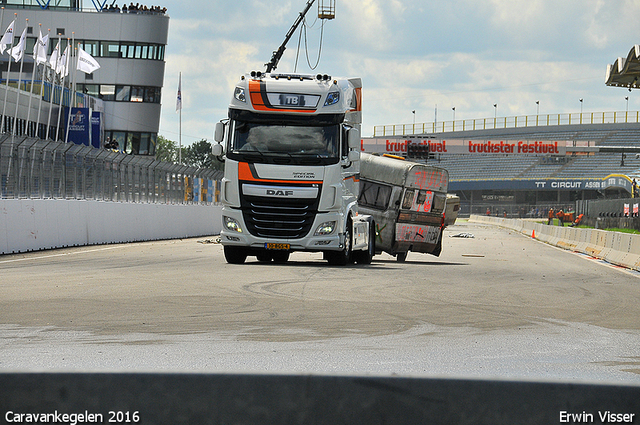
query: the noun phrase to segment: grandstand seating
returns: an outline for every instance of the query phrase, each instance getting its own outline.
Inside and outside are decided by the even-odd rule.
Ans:
[[[635,153],[627,153],[622,166],[622,153],[598,153],[588,155],[582,154],[569,155],[562,161],[556,163],[543,156],[519,155],[484,155],[438,154],[437,160],[429,160],[430,164],[444,168],[449,171],[451,181],[487,180],[542,179],[568,178],[583,179],[601,179],[613,174],[621,174],[636,178],[640,178],[640,160]],[[586,130],[582,129],[547,132],[534,132],[525,134],[500,134],[500,139],[576,141],[578,146],[584,145],[587,140],[590,146],[640,146],[640,130]]]

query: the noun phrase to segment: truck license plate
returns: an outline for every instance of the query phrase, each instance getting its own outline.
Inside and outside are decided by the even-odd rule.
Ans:
[[[276,243],[265,243],[265,248],[269,250],[289,250],[290,248],[290,244]]]

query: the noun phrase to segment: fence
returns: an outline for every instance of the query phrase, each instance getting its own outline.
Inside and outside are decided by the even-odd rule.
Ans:
[[[514,204],[494,202],[471,202],[467,200],[461,200],[459,216],[464,217],[468,217],[472,215],[490,216],[504,218],[533,218],[547,221],[549,209],[552,208],[556,211],[562,210],[566,212],[575,210],[575,202],[554,203],[546,202],[547,203],[531,204],[527,203],[521,204]]]
[[[464,131],[542,126],[596,124],[619,123],[640,123],[640,111],[624,111],[620,112],[607,112],[573,113],[538,115],[487,118],[477,119],[444,121],[440,122],[374,126],[374,137],[425,134],[460,131]]]
[[[191,167],[157,161],[149,157],[129,155],[114,151],[67,143],[3,134],[0,138],[0,199],[63,199],[172,204],[201,203],[207,204],[216,202],[217,181],[223,176],[221,171]]]

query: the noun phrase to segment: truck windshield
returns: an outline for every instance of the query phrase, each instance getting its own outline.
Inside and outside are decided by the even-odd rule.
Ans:
[[[289,156],[301,156],[328,159],[339,159],[340,154],[339,145],[340,125],[316,126],[276,125],[238,121],[233,122],[231,140],[231,151],[236,154],[251,153],[269,154],[274,155],[283,154]]]

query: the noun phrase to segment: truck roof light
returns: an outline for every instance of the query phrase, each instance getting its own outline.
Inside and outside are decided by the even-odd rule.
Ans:
[[[263,75],[264,74],[260,71],[252,71],[251,73],[251,77],[256,78],[261,78]]]

